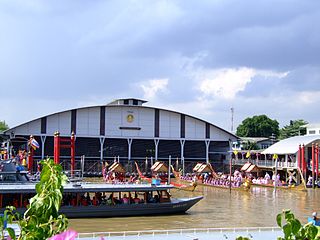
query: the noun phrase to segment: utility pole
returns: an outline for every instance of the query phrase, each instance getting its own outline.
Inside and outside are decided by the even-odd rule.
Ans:
[[[230,110],[231,110],[231,133],[233,133],[233,129],[234,119],[234,109],[232,106]]]

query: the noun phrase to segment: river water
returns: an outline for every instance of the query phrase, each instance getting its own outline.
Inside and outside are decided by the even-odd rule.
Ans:
[[[276,226],[276,215],[284,209],[291,209],[294,213],[304,224],[313,211],[320,211],[320,189],[308,189],[307,191],[291,190],[277,190],[276,192],[271,188],[266,188],[252,187],[249,192],[237,191],[228,192],[230,190],[201,186],[197,186],[195,193],[178,190],[171,190],[173,197],[182,197],[203,195],[204,199],[187,211],[187,214],[167,216],[133,217],[109,218],[70,219],[69,227],[79,232],[95,232],[126,231],[164,229],[199,228],[242,227],[267,227]]]

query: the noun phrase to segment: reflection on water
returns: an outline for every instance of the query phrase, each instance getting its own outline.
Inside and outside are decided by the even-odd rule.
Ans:
[[[229,190],[198,186],[196,191],[192,193],[178,190],[173,190],[171,194],[175,197],[181,197],[203,195],[204,199],[188,211],[187,214],[167,216],[133,217],[84,219],[70,219],[70,227],[80,232],[97,232],[141,230],[154,229],[168,229],[191,228],[216,227],[249,227],[276,226],[275,216],[284,209],[291,209],[302,222],[305,222],[307,218],[313,211],[320,210],[320,189],[313,190],[311,189],[306,192],[295,190],[278,190],[275,194],[272,188],[263,188],[253,187],[250,192],[234,191],[230,194]]]

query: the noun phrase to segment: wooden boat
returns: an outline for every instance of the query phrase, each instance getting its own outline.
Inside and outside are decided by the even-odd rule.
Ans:
[[[176,214],[185,212],[204,197],[201,196],[190,198],[182,198],[180,199],[172,198],[169,192],[175,186],[169,185],[137,184],[79,183],[69,183],[64,186],[62,202],[60,212],[64,214],[69,218],[113,217],[127,216]],[[25,176],[25,172],[21,171],[15,171],[15,166],[12,162],[8,162],[8,165],[2,168],[0,172],[0,213],[4,212],[6,206],[15,206],[18,212],[23,213],[26,209],[30,198],[36,194],[35,188],[37,183],[29,181]]]
[[[289,190],[297,190],[302,191],[306,190],[305,186],[302,184],[298,185],[287,185],[277,186],[276,189]],[[263,184],[255,183],[251,183],[252,186],[257,187],[270,188],[274,188],[276,187],[272,184]]]
[[[172,198],[168,190],[172,189],[173,185],[161,185],[157,186],[149,184],[96,184],[87,183],[83,184],[68,184],[64,187],[63,196],[63,203],[59,211],[64,214],[69,218],[113,217],[128,216],[151,215],[160,215],[184,213],[195,204],[203,198],[202,196],[191,198],[186,198],[178,199]],[[6,205],[14,205],[20,213],[24,213],[26,201],[35,194],[35,184],[31,183],[18,183],[14,184],[0,184],[0,212],[4,211]],[[90,204],[86,198],[90,196]],[[121,202],[125,198],[129,200]]]
[[[185,191],[194,191],[197,185],[196,183],[182,183],[171,181],[170,184],[174,186],[177,189]],[[149,183],[152,183],[152,178],[147,178],[149,177],[144,176],[139,167],[137,163],[135,161],[135,165],[139,176],[142,181],[145,181]]]
[[[183,179],[183,178],[180,172],[174,170],[173,166],[171,166],[173,174],[177,180],[176,181],[187,184],[187,183],[192,184],[217,188],[221,189],[225,189],[230,190],[230,185],[215,185],[207,183],[202,182],[202,180],[199,180],[199,179],[195,181],[193,180],[189,180]],[[195,171],[201,172],[206,169],[214,176],[217,178],[219,178],[217,174],[214,171],[210,163],[208,164],[198,163],[194,168]],[[242,191],[249,191],[251,185],[249,181],[245,181],[247,182],[242,183],[239,187],[231,186],[231,190]]]

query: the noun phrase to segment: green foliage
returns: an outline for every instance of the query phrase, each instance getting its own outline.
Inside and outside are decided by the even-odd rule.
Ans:
[[[58,213],[62,199],[63,186],[68,178],[63,174],[61,165],[54,164],[53,160],[47,159],[41,161],[43,168],[40,177],[40,182],[36,184],[36,195],[30,199],[30,203],[28,208],[22,218],[18,215],[13,213],[15,207],[9,207],[7,212],[5,212],[4,217],[7,217],[9,224],[13,220],[17,220],[21,231],[19,238],[19,240],[44,240],[50,237],[66,230],[69,222],[65,216]],[[13,240],[15,238],[13,230],[7,230]],[[0,227],[3,231],[4,221],[0,219]]]
[[[291,137],[300,135],[304,135],[306,133],[305,130],[306,129],[301,129],[301,126],[305,125],[309,122],[307,122],[301,119],[297,120],[290,120],[290,124],[285,126],[280,130],[280,134],[279,139],[285,139]]]
[[[258,143],[247,141],[243,143],[242,144],[242,149],[245,150],[258,150],[259,148],[257,144]]]
[[[7,227],[7,224],[12,224],[15,220],[19,219],[19,215],[18,213],[14,213],[12,212],[16,209],[12,206],[8,206],[4,212],[4,214],[0,216],[0,237],[1,239],[5,239],[5,231],[7,231],[7,232],[11,238],[12,239],[16,239],[15,232],[13,228]]]
[[[68,222],[65,216],[58,213],[62,198],[63,185],[67,180],[66,176],[62,174],[62,166],[60,165],[54,164],[52,160],[49,159],[41,161],[42,166],[43,166],[40,177],[40,182],[36,184],[36,190],[37,194],[32,198],[30,200],[30,205],[24,215],[24,218],[20,222],[22,237],[18,239],[46,239],[54,235],[63,231],[67,228]]]
[[[4,122],[6,121],[0,121],[0,132],[7,130],[9,128],[8,125]]]
[[[265,115],[259,115],[257,116],[253,116],[251,119],[250,117],[243,120],[241,124],[237,127],[236,135],[240,137],[270,137],[273,133],[277,138],[279,134],[279,124],[277,120],[273,120],[268,117]]]
[[[298,219],[296,219],[294,215],[291,211],[292,210],[283,210],[283,212],[277,215],[276,220],[279,227],[282,228],[284,234],[284,238],[278,236],[278,240],[313,240],[317,239],[318,229],[317,227],[309,223],[303,226]]]

